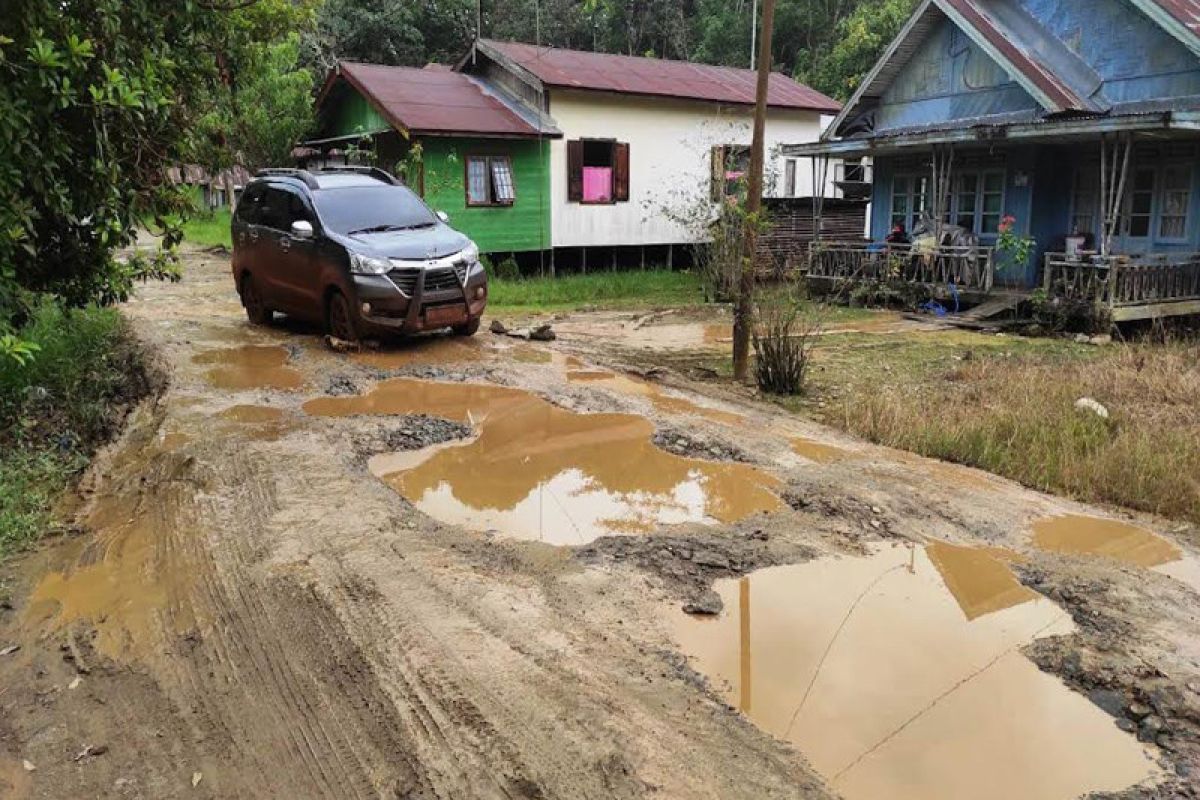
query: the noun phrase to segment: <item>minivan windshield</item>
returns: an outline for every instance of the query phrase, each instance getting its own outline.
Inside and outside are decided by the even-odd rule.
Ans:
[[[346,235],[432,227],[437,224],[437,219],[424,203],[408,188],[397,186],[364,186],[342,188],[313,192],[313,199],[322,222],[327,229]]]

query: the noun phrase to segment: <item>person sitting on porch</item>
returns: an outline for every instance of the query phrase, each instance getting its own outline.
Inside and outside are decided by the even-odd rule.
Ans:
[[[896,223],[893,227],[890,233],[885,240],[887,244],[911,244],[911,240],[903,223]]]

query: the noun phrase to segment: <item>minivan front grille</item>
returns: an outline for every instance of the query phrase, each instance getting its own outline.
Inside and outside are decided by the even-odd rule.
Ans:
[[[440,291],[461,288],[462,283],[455,268],[440,268],[426,270],[424,286],[425,291]]]
[[[406,269],[392,269],[388,274],[388,276],[397,288],[404,294],[409,297],[413,296],[420,271],[419,269],[408,268]]]
[[[465,284],[466,282],[468,271],[468,264],[464,261],[461,260],[454,263],[453,268],[456,275],[460,283]]]

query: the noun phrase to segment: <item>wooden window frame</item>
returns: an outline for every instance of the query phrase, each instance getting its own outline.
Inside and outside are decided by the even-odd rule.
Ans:
[[[582,137],[567,142],[568,202],[586,206],[610,206],[629,201],[631,192],[631,169],[629,159],[630,144],[613,138]],[[584,200],[583,195],[583,175],[584,163],[583,148],[588,144],[605,144],[610,146],[609,167],[612,173],[609,200]],[[573,149],[578,149],[578,165],[574,163]],[[578,167],[578,177],[574,174]]]
[[[464,200],[467,208],[507,208],[515,206],[518,197],[516,177],[510,154],[483,153],[473,153],[465,156],[463,164],[464,174]],[[497,201],[495,197],[494,177],[491,163],[496,160],[507,162],[509,173],[512,179],[512,200]],[[488,192],[488,200],[484,202],[472,201],[470,187],[470,169],[471,161],[484,161]]]
[[[961,170],[955,174],[947,208],[942,220],[948,224],[956,224],[959,217],[959,198],[966,193],[958,191],[960,178],[965,175],[975,176],[975,201],[972,216],[973,223],[970,230],[982,239],[995,239],[999,232],[982,232],[983,218],[987,216],[998,216],[1001,222],[1005,214],[1004,210],[1007,199],[1007,170],[997,167]],[[910,232],[919,220],[922,209],[918,207],[916,200],[923,196],[925,200],[925,210],[929,209],[931,188],[929,175],[921,172],[905,172],[894,175],[889,199],[888,230],[896,224],[895,202],[897,195],[896,186],[899,181],[906,181],[905,197],[908,208],[903,215],[906,232]],[[1000,194],[1000,211],[989,213],[984,212],[984,201],[987,194]],[[999,176],[1002,187],[998,193],[985,191],[987,176]],[[923,195],[915,190],[918,180],[926,180],[926,190]]]
[[[1153,242],[1169,244],[1183,244],[1190,241],[1191,225],[1191,214],[1194,203],[1195,170],[1192,163],[1185,161],[1172,161],[1159,165],[1156,179],[1152,226]],[[1187,175],[1186,188],[1186,203],[1183,216],[1183,232],[1181,236],[1165,236],[1162,232],[1165,215],[1167,191],[1177,191],[1167,189],[1165,179],[1166,171],[1174,169],[1182,170]]]

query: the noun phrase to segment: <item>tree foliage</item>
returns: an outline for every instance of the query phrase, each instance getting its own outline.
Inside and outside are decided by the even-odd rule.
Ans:
[[[0,21],[0,158],[0,334],[18,327],[41,292],[70,305],[114,302],[126,297],[138,279],[172,274],[170,251],[179,238],[177,223],[190,208],[186,194],[166,181],[166,168],[198,160],[209,143],[226,152],[238,147],[275,159],[281,138],[294,136],[296,127],[274,132],[272,117],[281,97],[294,107],[307,98],[306,72],[288,75],[285,61],[296,61],[297,43],[284,37],[311,8],[311,1],[267,0],[222,6],[225,0],[7,0]],[[161,231],[163,248],[149,255],[116,255],[134,241],[140,222]],[[249,75],[241,111],[231,104],[240,75]],[[200,125],[206,115],[220,124]]]
[[[587,50],[650,56],[743,67],[750,67],[753,0],[481,0],[479,29],[484,37]],[[454,62],[467,50],[476,31],[476,2],[469,0],[327,0],[318,15],[317,32],[309,39],[309,59],[325,71],[340,59],[418,66],[431,62]],[[836,97],[845,98],[916,5],[916,0],[778,0],[773,52],[776,69],[795,76]]]

